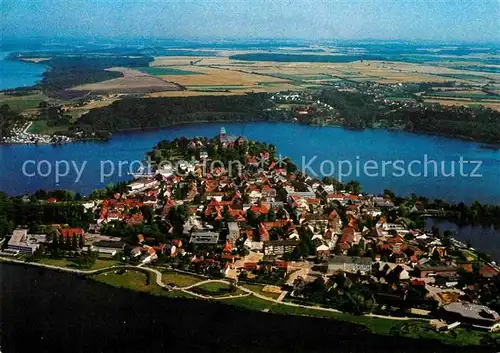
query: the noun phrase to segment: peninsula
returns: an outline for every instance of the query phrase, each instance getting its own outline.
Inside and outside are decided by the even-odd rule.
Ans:
[[[437,339],[451,345],[498,346],[500,322],[499,310],[500,269],[490,256],[454,239],[452,234],[424,229],[423,220],[427,217],[453,217],[468,222],[489,222],[498,217],[499,208],[473,205],[466,209],[422,198],[401,199],[388,190],[379,196],[363,193],[358,182],[341,183],[331,178],[320,180],[301,174],[290,159],[281,157],[273,145],[249,140],[243,136],[234,136],[223,129],[213,138],[183,138],[159,142],[149,154],[154,167],[129,182],[110,186],[87,197],[76,196],[69,191],[38,192],[30,197],[1,198],[1,262],[26,264],[75,273],[100,282],[164,297],[209,300],[271,313],[314,316],[352,322],[364,326],[375,333],[417,338]]]

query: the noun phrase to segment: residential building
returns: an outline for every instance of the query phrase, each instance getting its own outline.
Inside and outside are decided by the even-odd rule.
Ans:
[[[340,270],[348,272],[355,272],[359,271],[367,273],[371,271],[372,263],[372,258],[368,257],[346,256],[336,256],[328,262],[328,271],[338,271]]]
[[[219,239],[219,234],[214,232],[208,231],[199,231],[191,233],[190,239],[190,243],[199,244],[212,244],[214,245],[218,243]]]
[[[7,245],[7,250],[13,251],[17,251],[25,253],[32,254],[40,247],[40,243],[46,241],[46,235],[29,235],[27,229],[17,229],[19,230],[14,230]]]
[[[227,240],[234,246],[237,240],[239,239],[240,235],[240,229],[238,223],[239,222],[229,222],[227,223],[228,229],[228,233]]]
[[[275,241],[263,241],[263,251],[265,255],[282,255],[291,252],[299,245],[300,241],[296,240],[279,240]]]

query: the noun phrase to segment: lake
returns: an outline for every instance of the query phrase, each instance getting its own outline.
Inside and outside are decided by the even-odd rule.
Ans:
[[[11,89],[21,87],[25,87],[33,85],[42,79],[42,75],[47,69],[44,65],[40,64],[24,62],[15,60],[8,60],[4,59],[11,53],[7,52],[0,52],[0,90]]]
[[[80,276],[22,265],[0,264],[0,350],[5,353],[16,352],[238,352],[367,352],[463,352],[480,352],[476,349],[446,346],[438,342],[376,335],[361,327],[350,323],[324,319],[294,316],[283,316],[238,308],[223,304],[197,300],[179,299],[169,299],[112,287],[85,279]]]
[[[314,159],[305,171],[312,175],[332,174],[331,165],[335,168],[335,177],[341,169],[345,175],[348,171],[347,162],[353,167],[350,175],[343,177],[343,181],[355,179],[360,181],[363,191],[379,194],[386,188],[392,189],[397,195],[407,196],[413,193],[432,198],[440,198],[448,201],[469,203],[475,200],[485,203],[500,204],[500,151],[480,148],[478,143],[443,137],[377,129],[367,130],[349,130],[341,128],[317,127],[288,123],[255,122],[251,123],[201,124],[175,126],[163,129],[139,132],[115,133],[108,143],[80,142],[61,146],[45,145],[0,145],[0,170],[1,190],[11,195],[15,195],[33,192],[40,188],[47,189],[63,188],[86,194],[111,182],[129,179],[128,165],[122,163],[121,174],[117,165],[119,161],[130,163],[135,160],[143,160],[145,152],[150,150],[158,141],[177,137],[216,136],[224,125],[229,134],[244,135],[251,139],[275,144],[281,154],[289,156],[300,166],[307,166],[310,160]],[[58,181],[53,173],[45,176],[50,168],[54,171],[56,161],[66,160],[81,170],[82,165],[86,162],[79,180],[75,182],[78,174],[72,166],[67,176],[61,176]],[[481,177],[460,177],[458,164],[461,157],[466,161],[481,161],[481,166],[475,174]],[[440,161],[444,161],[445,174],[451,174],[451,162],[455,162],[455,176],[443,176]],[[473,174],[474,164],[464,164],[463,174]],[[395,164],[399,160],[407,169],[402,177]],[[26,160],[32,160],[25,171],[32,176],[23,175],[22,168]],[[382,163],[392,161],[393,165],[386,166],[384,176]],[[111,176],[101,178],[101,162],[105,173]],[[437,162],[437,170],[432,163],[432,159]],[[116,166],[111,174],[111,162]],[[64,168],[61,164],[60,171],[65,172]],[[418,161],[410,167],[411,161]],[[360,166],[357,174],[356,163]],[[377,163],[377,170],[372,168]],[[428,165],[426,173],[424,164]]]
[[[495,230],[493,226],[487,227],[479,225],[472,226],[468,225],[461,227],[449,220],[436,218],[434,219],[430,217],[426,219],[425,229],[430,230],[434,227],[438,228],[442,235],[446,231],[454,231],[454,238],[464,243],[470,241],[472,246],[477,250],[484,252],[491,255],[492,259],[498,263],[500,263],[500,230]]]

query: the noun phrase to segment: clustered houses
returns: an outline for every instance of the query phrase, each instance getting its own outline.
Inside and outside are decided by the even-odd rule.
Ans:
[[[114,255],[119,252],[132,261],[147,263],[162,258],[188,270],[232,278],[259,280],[269,284],[282,283],[291,265],[306,272],[305,279],[323,278],[324,274],[340,276],[344,288],[361,277],[386,289],[374,294],[381,306],[391,307],[406,304],[413,293],[420,293],[411,302],[414,309],[428,306],[429,301],[445,309],[440,312],[444,319],[461,315],[465,324],[470,316],[471,324],[498,326],[498,314],[481,307],[479,291],[491,290],[491,283],[499,279],[499,269],[494,263],[477,261],[477,255],[460,242],[408,226],[405,220],[397,217],[397,209],[390,198],[346,192],[290,169],[276,160],[268,146],[263,146],[239,136],[229,136],[223,128],[217,140],[195,139],[184,141],[190,154],[198,157],[182,167],[190,172],[178,176],[173,167],[169,172],[158,169],[156,175],[140,176],[129,185],[127,191],[97,203],[93,209],[96,215],[95,233],[99,233],[99,228],[109,230],[120,224],[131,229],[150,223],[152,216],[163,224],[161,237],[138,234],[111,240],[101,238],[92,247],[101,254]],[[214,150],[218,156],[241,154],[244,167],[235,174],[224,166],[208,169]],[[32,252],[36,245],[25,233],[15,233],[11,240],[10,249]],[[476,276],[477,286],[463,288],[460,276],[466,274]],[[60,228],[61,237],[71,237],[82,231]],[[423,212],[422,204],[415,202],[407,207],[412,212]],[[476,314],[467,315],[469,311],[459,305],[471,305]],[[442,298],[456,297],[454,306]],[[485,312],[489,317],[481,321],[476,317]],[[318,266],[326,269],[322,273],[315,270]],[[450,292],[459,293],[453,297]]]

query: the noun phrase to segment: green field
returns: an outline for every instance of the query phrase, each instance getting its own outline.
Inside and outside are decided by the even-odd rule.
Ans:
[[[177,69],[169,67],[152,67],[148,66],[146,67],[139,67],[138,70],[154,76],[171,75],[200,75],[203,73],[196,72]]]
[[[47,125],[47,121],[45,120],[34,120],[32,124],[28,130],[29,133],[46,134],[52,134],[59,131],[65,131],[69,130],[67,125],[49,126]]]
[[[79,268],[79,265],[71,258],[61,257],[63,258],[57,258],[43,257],[38,263],[61,267],[74,268]],[[120,261],[108,259],[96,259],[95,264],[88,270],[93,270],[105,268],[113,266],[120,265],[121,263]]]
[[[281,295],[277,293],[264,292],[261,290],[265,287],[263,285],[259,284],[243,284],[242,286],[245,288],[252,290],[252,291],[270,298],[276,299]]]
[[[421,339],[439,340],[447,344],[464,346],[471,345],[481,345],[483,340],[493,339],[499,336],[496,334],[491,334],[481,331],[464,329],[459,327],[449,332],[436,332],[427,322],[412,321],[410,322],[405,322],[400,325],[398,332],[399,335],[406,337]]]
[[[247,87],[240,84],[220,84],[216,85],[208,84],[191,84],[193,85],[189,85],[186,87],[197,88],[244,88]]]
[[[178,287],[184,287],[192,285],[197,283],[203,280],[204,279],[193,275],[172,271],[165,271],[162,277],[162,281],[165,283],[169,284],[173,284]]]
[[[30,109],[38,108],[40,103],[44,101],[46,97],[40,94],[36,94],[23,96],[12,96],[1,94],[0,97],[0,105],[8,104],[10,110],[17,112],[21,112],[25,110]]]
[[[169,291],[165,290],[159,286],[152,279],[148,285],[147,281],[148,275],[142,272],[133,270],[127,270],[122,273],[119,271],[111,271],[90,277],[95,280],[118,288],[124,288],[128,289],[171,298],[192,298],[192,296],[181,291]]]
[[[190,291],[203,295],[216,297],[233,295],[238,295],[244,293],[238,289],[232,293],[229,291],[230,287],[228,284],[215,282],[210,282],[212,283],[207,283],[191,288]]]
[[[189,85],[185,87],[189,90],[208,91],[216,91],[237,90],[245,90],[249,88],[247,86],[237,85],[238,84],[232,85],[226,85],[222,84],[220,85]]]
[[[477,93],[462,93],[456,92],[452,93],[448,92],[436,92],[434,93],[426,94],[427,97],[438,97],[442,98],[446,97],[453,98],[462,98],[479,99],[483,99],[500,100],[500,96],[494,95],[485,94]]]
[[[330,79],[335,78],[330,75],[314,75],[310,76],[306,75],[299,75],[280,73],[269,73],[268,76],[284,79],[299,81],[304,80],[317,80]]]
[[[274,304],[262,299],[256,297],[252,295],[248,296],[224,300],[225,304],[233,305],[241,307],[252,310],[256,310],[261,311],[267,309]]]
[[[435,74],[435,75],[443,77],[447,77],[456,79],[471,80],[492,80],[492,79],[488,77],[470,74]]]
[[[282,84],[282,82],[276,81],[272,81],[268,82],[264,81],[265,82],[258,82],[257,85],[262,86],[272,86]]]

